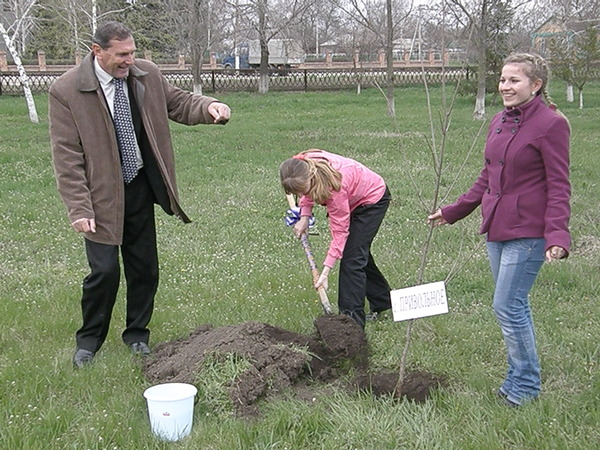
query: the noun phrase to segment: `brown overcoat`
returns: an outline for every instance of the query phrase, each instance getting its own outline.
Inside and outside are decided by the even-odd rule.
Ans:
[[[94,71],[93,56],[90,52],[80,65],[71,69],[56,80],[49,90],[49,113],[53,163],[59,193],[66,206],[70,223],[83,218],[96,219],[96,233],[85,233],[87,239],[104,244],[117,245],[122,244],[124,209],[124,188],[119,151],[112,119],[101,88]],[[182,124],[193,125],[201,123],[212,124],[214,119],[208,112],[208,105],[218,100],[210,97],[196,95],[170,85],[153,62],[138,59],[130,70],[132,92],[137,102],[149,143],[166,187],[170,202],[170,209],[184,222],[190,221],[179,205],[175,174],[174,156],[169,126],[169,119]]]

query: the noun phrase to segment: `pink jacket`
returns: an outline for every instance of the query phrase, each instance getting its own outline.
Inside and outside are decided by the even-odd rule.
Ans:
[[[384,196],[386,185],[382,177],[355,160],[320,150],[316,150],[308,153],[298,154],[293,158],[304,159],[322,159],[328,161],[334,169],[342,173],[342,188],[337,192],[332,190],[332,195],[326,203],[329,225],[332,240],[325,260],[324,265],[331,268],[335,265],[336,261],[342,257],[344,248],[349,234],[350,220],[351,213],[359,206],[377,203]],[[299,202],[302,216],[311,216],[314,203],[310,197],[304,195]]]
[[[453,223],[465,217],[481,204],[482,222],[480,233],[487,233],[487,241],[503,241],[521,238],[546,238],[545,248],[560,246],[568,252],[570,248],[570,235],[568,227],[570,218],[569,145],[570,128],[567,121],[544,103],[539,96],[524,106],[499,112],[491,121],[486,144],[483,169],[479,177],[468,192],[463,195],[453,204],[442,208],[442,215],[447,222]]]

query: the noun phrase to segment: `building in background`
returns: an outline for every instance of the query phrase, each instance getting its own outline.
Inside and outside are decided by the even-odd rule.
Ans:
[[[550,45],[552,40],[567,45],[575,35],[582,32],[591,26],[600,31],[600,18],[582,20],[574,19],[567,21],[561,20],[555,16],[553,16],[531,33],[532,47],[536,52],[545,57],[549,56]]]

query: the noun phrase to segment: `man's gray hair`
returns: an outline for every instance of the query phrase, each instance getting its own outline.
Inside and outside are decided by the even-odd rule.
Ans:
[[[98,27],[91,41],[104,49],[110,47],[110,41],[114,39],[117,40],[124,40],[132,36],[132,31],[128,27],[121,23],[116,21],[110,21],[104,23]]]

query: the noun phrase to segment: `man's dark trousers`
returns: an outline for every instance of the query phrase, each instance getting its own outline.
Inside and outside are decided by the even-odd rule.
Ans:
[[[154,195],[143,168],[134,179],[125,188],[125,210],[123,242],[121,246],[101,244],[85,239],[86,252],[91,272],[83,281],[82,309],[83,317],[83,325],[76,333],[77,347],[96,352],[106,339],[120,281],[119,250],[120,248],[127,288],[126,328],[122,334],[123,341],[127,344],[138,342],[148,342],[149,336],[148,324],[152,315],[155,295],[157,290],[159,277],[154,210]]]

